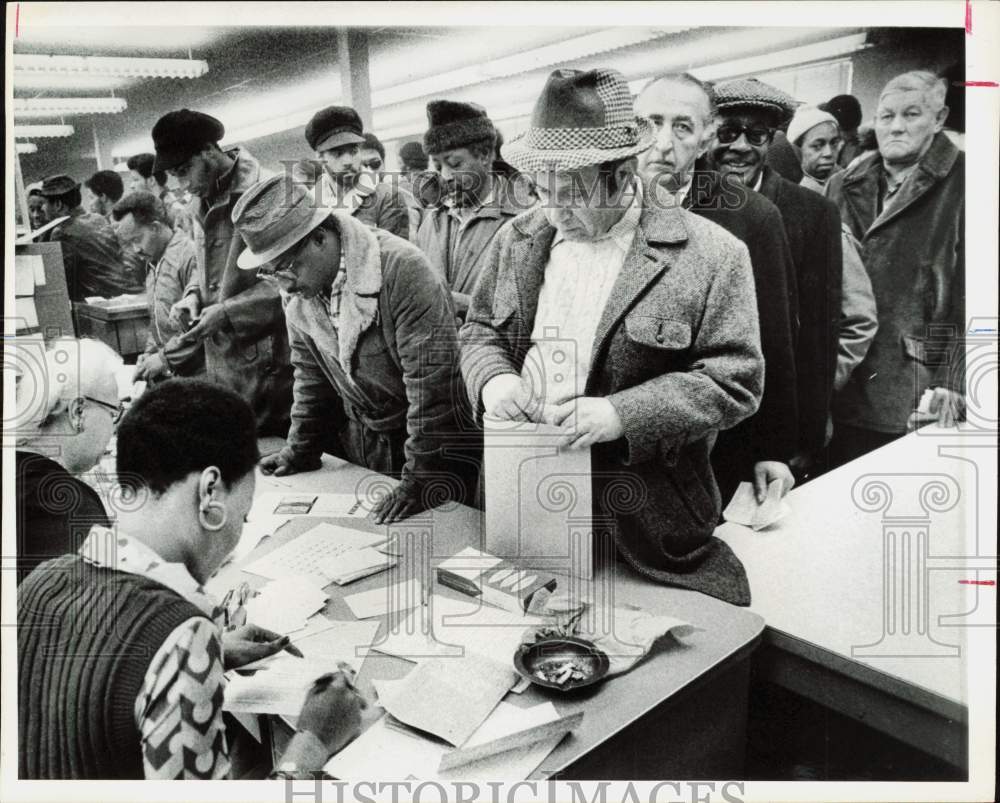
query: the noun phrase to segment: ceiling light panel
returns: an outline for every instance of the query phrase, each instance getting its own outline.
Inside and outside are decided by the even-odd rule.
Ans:
[[[15,119],[30,118],[58,117],[89,114],[112,114],[124,112],[128,105],[124,98],[107,97],[91,98],[79,97],[81,98],[14,98],[12,104]]]
[[[187,59],[78,56],[24,54],[15,54],[13,58],[15,85],[21,73],[28,75],[39,73],[120,77],[125,78],[149,77],[174,78],[197,78],[208,72],[208,64],[205,60]]]
[[[39,138],[59,138],[72,136],[74,132],[73,126],[69,125],[14,125],[14,135],[16,139]]]

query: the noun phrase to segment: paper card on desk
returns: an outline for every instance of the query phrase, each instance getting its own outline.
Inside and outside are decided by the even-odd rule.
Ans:
[[[324,674],[337,671],[338,667],[335,659],[303,659],[284,653],[279,653],[249,676],[233,672],[228,673],[223,705],[223,710],[239,713],[272,714],[298,716],[307,692],[313,682]]]
[[[328,598],[324,592],[298,578],[291,577],[271,581],[261,588],[245,605],[248,622],[281,634],[286,634],[303,629],[308,618],[324,607]]]
[[[501,755],[531,747],[541,742],[548,742],[554,739],[558,742],[567,734],[578,728],[585,716],[582,710],[568,716],[536,725],[529,726],[515,732],[501,735],[495,734],[483,734],[478,740],[475,733],[465,745],[444,755],[439,766],[440,771],[447,771],[476,764],[495,759]],[[485,729],[480,728],[477,734]]]
[[[464,744],[482,724],[517,679],[517,675],[510,666],[476,654],[470,654],[460,658],[450,657],[432,659],[417,665],[381,704],[385,710],[402,723],[439,737],[456,746]]]
[[[769,484],[766,499],[761,505],[757,503],[752,483],[748,482],[741,482],[732,499],[723,512],[723,517],[727,521],[750,527],[756,531],[763,529],[773,524],[790,512],[790,506],[781,498],[782,480],[774,480]]]
[[[274,535],[280,527],[289,521],[289,517],[273,516],[259,517],[254,521],[245,523],[238,544],[229,558],[228,562],[240,563],[258,546],[263,539]]]
[[[303,654],[307,660],[344,661],[350,664],[356,671],[360,671],[361,666],[378,630],[379,625],[378,621],[349,621],[333,620],[321,615],[309,619],[304,629],[289,634],[290,640]],[[275,661],[300,660],[283,651],[248,665],[242,669],[248,670],[266,666]]]
[[[535,616],[516,614],[475,601],[457,600],[435,594],[430,597],[431,605],[417,609],[404,619],[396,622],[394,627],[381,642],[372,648],[381,652],[417,662],[435,657],[474,654],[486,656],[509,666],[527,628],[537,626],[548,620]],[[431,619],[432,635],[427,634],[421,618],[429,615]]]
[[[244,571],[273,579],[291,576],[308,576],[326,578],[327,583],[335,579],[331,571],[343,572],[345,566],[336,564],[337,559],[353,551],[358,551],[384,540],[384,534],[359,531],[324,523],[320,523],[284,545],[244,567]],[[375,553],[382,562],[387,557],[379,553]],[[362,556],[361,563],[373,558]]]
[[[366,505],[365,501],[358,499],[355,494],[320,493],[310,511],[311,516],[346,517],[365,519],[371,513],[371,507]]]
[[[412,579],[405,582],[378,588],[344,597],[344,601],[358,619],[363,619],[385,615],[390,612],[401,612],[421,605],[423,588],[419,579]]]
[[[316,500],[316,495],[312,494],[289,494],[283,496],[276,506],[273,512],[276,515],[287,515],[306,514],[310,512]]]
[[[348,551],[325,560],[320,566],[323,573],[339,585],[344,585],[386,570],[395,566],[397,562],[393,557],[370,547]]]
[[[502,562],[501,558],[486,553],[472,547],[467,547],[438,565],[438,569],[444,569],[472,581],[476,581],[483,572]]]
[[[375,723],[357,739],[331,758],[324,768],[330,775],[348,781],[353,781],[376,777],[403,780],[409,777],[435,781],[479,779],[510,783],[526,779],[541,763],[561,739],[561,735],[530,747],[493,756],[489,759],[442,772],[438,769],[442,759],[450,750],[439,742],[387,726],[385,716]],[[487,719],[468,740],[466,746],[475,746],[518,731],[559,719],[559,715],[550,701],[528,708],[521,708],[501,701]]]
[[[38,327],[39,323],[34,298],[30,297],[15,298],[15,316],[18,322],[17,329],[33,329]]]

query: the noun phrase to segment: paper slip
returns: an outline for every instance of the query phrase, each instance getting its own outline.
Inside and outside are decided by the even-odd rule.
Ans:
[[[382,703],[385,710],[402,723],[439,737],[456,746],[464,744],[486,719],[518,677],[509,664],[502,664],[489,658],[473,654],[461,658],[447,657],[428,660],[416,666]]]
[[[371,510],[354,494],[335,494],[331,493],[311,494],[299,494],[276,492],[264,492],[256,496],[247,521],[253,521],[258,518],[272,515],[291,516],[345,517],[365,519]]]
[[[18,257],[15,261],[15,295],[18,297],[34,295],[35,281],[35,274],[31,264],[24,262]]]
[[[502,562],[502,558],[490,555],[472,547],[467,547],[438,565],[438,569],[444,569],[472,581],[476,581],[483,572]]]
[[[332,757],[324,768],[332,776],[351,782],[375,777],[393,780],[404,780],[411,777],[423,780],[448,780],[479,779],[510,783],[526,779],[541,763],[564,736],[559,735],[532,746],[495,755],[485,760],[446,771],[438,770],[442,758],[451,751],[441,743],[387,726],[384,716],[353,742]],[[501,701],[463,747],[470,747],[492,741],[503,736],[559,719],[559,714],[550,701],[528,708],[521,708]]]
[[[281,634],[286,634],[303,629],[307,619],[325,606],[328,596],[320,590],[299,578],[290,577],[271,581],[261,588],[245,605],[248,622]]]
[[[228,673],[223,705],[224,710],[236,713],[273,714],[298,716],[309,687],[319,676],[339,670],[335,659],[298,658],[283,651],[251,675],[244,675],[233,672]]]
[[[723,512],[724,520],[750,527],[756,531],[770,526],[789,513],[791,509],[781,496],[782,480],[773,480],[769,485],[765,501],[758,505],[751,482],[741,482],[731,501]]]
[[[260,543],[263,539],[275,535],[273,534],[291,518],[279,516],[260,517],[255,521],[245,523],[239,542],[227,562],[234,562],[238,564],[244,560]]]
[[[509,667],[526,629],[549,621],[536,616],[516,614],[474,601],[456,600],[432,593],[429,606],[416,609],[402,621],[398,621],[390,632],[373,649],[412,661],[418,662],[435,657],[473,654],[484,655]],[[431,615],[432,635],[426,633],[422,623],[422,617]]]
[[[244,571],[273,579],[291,576],[310,576],[325,579],[324,585],[332,581],[343,583],[373,573],[389,567],[387,556],[368,547],[385,540],[385,534],[359,531],[324,523],[320,523],[296,538],[244,567]]]
[[[290,634],[290,640],[303,654],[305,658],[327,661],[346,661],[357,671],[359,671],[370,646],[376,635],[379,625],[378,621],[349,621],[333,620],[322,615],[310,618],[305,628]],[[245,666],[244,671],[266,666],[275,661],[283,662],[296,658],[285,651]]]
[[[584,711],[579,711],[566,717],[540,725],[534,726],[478,744],[468,744],[444,755],[439,766],[440,770],[449,770],[481,762],[506,753],[547,741],[556,736],[561,738],[579,727],[584,717]]]
[[[378,588],[344,597],[344,601],[358,619],[363,619],[385,615],[391,612],[401,612],[419,606],[422,601],[423,586],[419,579],[412,579],[405,582]]]
[[[15,270],[19,274],[22,269],[30,270],[33,275],[33,280],[32,295],[34,286],[45,285],[46,281],[44,270],[44,264],[43,257],[38,254],[23,254],[19,255],[15,255]],[[15,295],[22,295],[19,291]]]

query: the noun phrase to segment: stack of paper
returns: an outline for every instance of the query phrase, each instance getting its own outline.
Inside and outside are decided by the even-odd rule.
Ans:
[[[372,546],[385,540],[385,534],[359,531],[325,523],[321,523],[279,548],[245,566],[243,571],[274,579],[298,576],[322,587],[330,583],[345,584],[387,569],[396,564],[391,557],[372,548]]]
[[[773,480],[768,486],[766,499],[759,504],[756,500],[753,485],[749,482],[741,482],[731,501],[722,514],[726,521],[751,527],[755,531],[771,526],[790,512],[790,506],[782,499],[782,480]]]
[[[301,630],[306,627],[308,618],[324,607],[328,598],[325,593],[300,578],[289,577],[267,583],[245,605],[248,622],[281,634],[286,634]]]
[[[344,597],[344,601],[359,620],[408,610],[421,605],[423,598],[423,586],[419,579],[414,578],[405,582],[373,589]]]

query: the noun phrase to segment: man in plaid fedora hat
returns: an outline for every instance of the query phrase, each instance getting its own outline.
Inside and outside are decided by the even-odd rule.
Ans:
[[[762,391],[763,367],[751,267],[746,247],[719,227],[672,205],[662,209],[635,176],[636,157],[653,143],[650,121],[636,118],[627,83],[617,70],[555,70],[538,99],[528,131],[502,148],[503,159],[534,178],[541,205],[507,225],[494,240],[473,297],[462,335],[462,369],[478,415],[547,422],[563,428],[565,448],[593,448],[595,516],[614,521],[613,536],[618,554],[638,572],[654,580],[697,590],[737,604],[749,604],[750,592],[743,567],[732,551],[712,534],[720,513],[720,497],[708,460],[716,431],[732,426],[756,410]],[[645,504],[622,509],[613,490],[624,481],[635,488]]]

